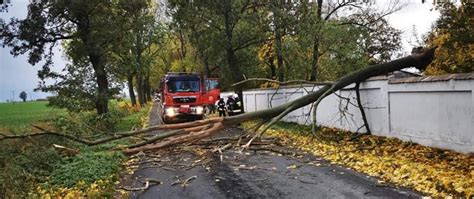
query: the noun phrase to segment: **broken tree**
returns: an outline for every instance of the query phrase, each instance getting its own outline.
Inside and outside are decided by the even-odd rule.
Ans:
[[[139,143],[128,146],[122,149],[125,154],[133,154],[142,151],[154,150],[182,143],[193,143],[197,141],[211,136],[219,132],[223,129],[246,121],[257,120],[261,120],[252,130],[255,135],[241,147],[248,148],[253,140],[257,137],[262,135],[267,129],[289,113],[304,106],[314,103],[316,108],[321,100],[333,93],[343,88],[353,84],[357,84],[371,77],[380,75],[410,67],[415,67],[420,70],[424,70],[432,61],[436,47],[386,63],[369,66],[342,77],[336,81],[327,84],[318,90],[288,103],[268,109],[224,118],[213,118],[197,121],[177,124],[152,126],[147,128],[136,131],[121,133],[114,137],[97,141],[90,141],[77,138],[72,139],[72,140],[91,145],[100,144],[112,140],[133,136],[147,132],[160,129],[168,129],[173,131],[164,132]],[[6,134],[0,133],[0,139],[8,139],[28,136],[29,135],[19,136],[11,136]],[[60,136],[67,135],[64,133],[56,133],[52,131],[45,131],[45,133]],[[66,138],[71,139],[71,136],[65,136]]]

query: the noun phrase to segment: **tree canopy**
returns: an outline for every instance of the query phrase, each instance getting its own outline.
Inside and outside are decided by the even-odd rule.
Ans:
[[[26,101],[27,97],[27,93],[24,91],[22,91],[19,96],[23,101],[24,103]]]
[[[14,18],[8,21],[1,20],[0,40],[2,45],[10,47],[12,55],[27,54],[30,64],[43,64],[38,74],[42,82],[37,89],[57,93],[57,97],[51,98],[51,103],[75,111],[96,109],[98,114],[108,113],[107,101],[127,85],[133,104],[142,105],[151,99],[151,91],[158,89],[158,81],[168,71],[199,72],[208,77],[221,77],[222,89],[233,89],[230,85],[248,78],[261,77],[283,81],[294,79],[318,81],[331,81],[370,64],[378,64],[393,59],[401,47],[400,31],[390,26],[384,17],[400,9],[400,5],[392,4],[390,8],[382,11],[374,9],[372,3],[351,1],[263,1],[227,0],[221,2],[201,1],[169,0],[165,10],[151,0],[125,1],[105,1],[97,0],[86,2],[72,0],[68,1],[34,1],[29,5],[27,18],[22,20]],[[463,4],[457,7],[444,4],[440,8],[443,16],[428,40],[428,44],[440,46],[439,57],[427,70],[427,74],[436,74],[431,71],[460,72],[472,71],[472,57],[467,56],[472,50],[472,36],[463,32],[469,30],[472,20],[472,5]],[[64,66],[62,71],[51,70],[54,47],[61,47],[70,62]],[[56,83],[48,85],[46,79],[53,79]],[[459,51],[456,56],[448,55],[454,50]],[[235,89],[242,90],[243,86]]]
[[[435,75],[451,73],[466,73],[474,71],[474,36],[472,33],[474,30],[474,4],[467,1],[461,1],[461,5],[456,5],[451,2],[438,2],[437,9],[439,9],[441,14],[440,18],[435,23],[432,28],[432,30],[426,37],[426,44],[433,46],[437,46],[440,48],[436,53],[436,58],[427,69],[426,74],[431,75]]]

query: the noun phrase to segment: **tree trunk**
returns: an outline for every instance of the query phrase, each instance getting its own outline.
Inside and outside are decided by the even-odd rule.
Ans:
[[[281,34],[279,30],[276,30],[275,33],[276,51],[277,58],[278,76],[279,81],[283,82],[284,80],[285,69],[283,60],[282,49],[282,38]]]
[[[88,18],[80,17],[78,23],[79,37],[82,42],[87,46],[88,58],[94,70],[94,76],[95,76],[98,89],[97,90],[97,95],[94,100],[96,110],[98,115],[102,115],[108,113],[108,107],[109,87],[108,89],[109,83],[107,77],[107,73],[105,69],[105,63],[103,49],[98,45],[90,40],[91,35],[91,31],[89,28],[89,22]]]
[[[313,51],[311,65],[311,71],[309,81],[317,81],[318,77],[318,70],[319,52],[319,38],[317,34],[314,36]]]
[[[212,136],[224,128],[232,126],[242,122],[253,120],[262,120],[261,124],[265,124],[265,127],[258,132],[244,147],[249,147],[250,142],[276,122],[291,112],[312,103],[317,103],[331,94],[339,90],[352,84],[361,82],[369,78],[410,67],[415,67],[420,70],[424,70],[432,61],[434,57],[435,48],[431,48],[419,54],[412,55],[386,63],[369,66],[346,75],[342,77],[335,82],[325,86],[318,90],[308,94],[290,102],[269,109],[261,110],[224,118],[220,117],[209,118],[209,119],[177,124],[165,125],[157,125],[149,127],[140,130],[120,133],[116,135],[91,141],[78,138],[69,134],[54,132],[49,131],[36,126],[34,126],[44,132],[38,133],[18,135],[8,135],[4,134],[0,139],[13,139],[44,135],[47,134],[59,136],[91,146],[160,129],[179,129],[181,130],[170,131],[163,134],[157,135],[140,143],[131,145],[122,151],[126,154],[130,154],[148,150],[154,150],[169,146],[187,142],[195,142],[201,139]],[[253,129],[257,130],[263,125],[260,125]]]
[[[359,70],[344,76],[332,84],[327,85],[316,91],[292,101],[273,108],[262,110],[224,118],[212,118],[198,122],[194,122],[179,124],[179,126],[191,127],[196,127],[209,124],[209,129],[189,133],[184,135],[176,133],[166,139],[154,144],[150,144],[142,147],[124,150],[124,153],[130,154],[145,150],[154,150],[173,145],[188,142],[194,142],[203,138],[212,136],[225,128],[243,122],[253,120],[258,120],[269,121],[261,131],[254,136],[254,138],[264,132],[269,127],[289,113],[304,106],[320,101],[332,93],[352,84],[361,82],[371,77],[380,75],[410,67],[415,67],[420,70],[424,70],[429,63],[433,60],[435,47],[420,54],[412,55],[386,63],[370,66]],[[170,129],[178,126],[171,126],[167,127]],[[249,146],[250,142],[243,146]]]
[[[429,63],[433,60],[435,48],[434,48],[423,51],[423,53],[409,56],[386,63],[369,66],[346,75],[342,77],[330,85],[326,85],[317,91],[308,94],[295,100],[273,108],[252,112],[237,116],[224,118],[223,123],[233,124],[246,121],[258,119],[273,118],[283,113],[285,115],[297,109],[310,104],[322,97],[328,96],[331,93],[341,89],[354,83],[361,82],[371,77],[382,75],[405,68],[411,67],[415,67],[420,70],[424,70]],[[331,91],[327,95],[323,96],[327,91]]]
[[[204,61],[204,77],[206,78],[210,78],[211,76],[211,71],[208,60],[206,59],[208,58],[204,58],[203,63]]]
[[[95,100],[96,110],[99,116],[100,115],[108,113],[108,82],[107,75],[105,69],[105,64],[104,64],[101,56],[96,53],[90,53],[89,56],[90,61],[94,69],[98,90],[97,98]]]
[[[132,106],[136,106],[137,102],[136,103],[136,98],[134,90],[133,79],[133,74],[128,74],[127,79],[129,95],[131,100]]]
[[[232,82],[238,82],[243,80],[243,74],[241,71],[232,43],[233,37],[233,31],[232,27],[236,24],[232,24],[230,15],[232,10],[231,0],[224,0],[223,6],[224,10],[224,15],[226,46],[226,54],[229,70],[231,73]],[[241,100],[241,104],[242,110],[243,112],[244,106],[243,101],[241,97],[243,96],[242,91],[242,87],[238,86],[240,87],[236,87],[235,91],[238,95]]]
[[[364,123],[365,129],[366,127],[367,134],[371,134],[371,131],[368,122],[363,105],[362,104],[360,94],[360,82],[358,82],[355,87],[356,93],[357,103]]]
[[[320,32],[320,28],[319,28],[314,32],[313,51],[311,65],[311,69],[309,81],[317,81],[318,79],[318,69],[319,55],[320,37],[319,39]],[[318,22],[320,27],[321,26],[322,20],[322,8],[323,0],[318,0],[317,3],[317,24]]]
[[[143,77],[141,73],[139,71],[136,75],[136,80],[137,86],[136,84],[137,89],[138,101],[139,105],[142,106],[145,104],[145,97],[143,83]]]
[[[182,30],[180,30],[178,36],[178,37],[180,44],[180,48],[178,49],[180,57],[180,60],[183,61],[186,57],[186,41],[183,33]],[[182,69],[181,67],[182,72],[186,72],[186,66],[185,64],[181,64]]]
[[[151,88],[150,83],[149,72],[148,72],[145,77],[144,84],[145,93],[144,91],[146,102],[150,102],[151,100]]]
[[[138,101],[140,105],[140,106],[144,106],[146,102],[144,86],[144,79],[143,81],[144,76],[144,72],[143,65],[141,57],[143,50],[141,44],[142,40],[140,31],[137,31],[136,36],[136,41],[135,52],[137,68],[136,76],[137,86]]]
[[[274,58],[272,57],[270,57],[269,60],[269,65],[271,72],[271,78],[269,79],[275,80],[277,79],[276,72],[276,67],[274,63],[272,62],[274,62]]]

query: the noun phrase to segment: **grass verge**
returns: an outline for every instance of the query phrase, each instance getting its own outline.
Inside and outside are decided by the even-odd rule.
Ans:
[[[58,137],[42,136],[40,137],[0,141],[0,194],[0,198],[107,198],[112,197],[118,172],[124,157],[121,153],[108,150],[127,143],[127,140],[120,140],[93,147],[89,147]],[[111,135],[103,132],[127,131],[133,128],[140,128],[147,116],[149,110],[148,106],[144,108],[133,107],[127,102],[112,102],[110,106],[110,113],[104,116],[98,116],[93,112],[67,113],[62,110],[56,114],[48,113],[47,122],[41,118],[43,114],[34,114],[38,117],[21,118],[17,122],[23,124],[24,128],[18,129],[15,133],[31,132],[30,125],[39,122],[47,128],[81,137],[90,137],[87,139],[96,139]],[[67,156],[61,154],[52,147],[53,143],[77,149],[81,152],[74,156]],[[40,106],[33,104],[38,108],[30,110],[42,113],[52,111],[43,102]],[[27,109],[21,109],[25,111],[18,115],[28,115]],[[99,129],[99,131],[91,131],[91,129]]]

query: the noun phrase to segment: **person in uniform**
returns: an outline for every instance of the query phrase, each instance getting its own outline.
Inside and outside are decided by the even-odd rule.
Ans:
[[[236,115],[241,114],[243,112],[242,109],[242,103],[240,99],[236,93],[234,96],[233,114]]]
[[[234,103],[235,101],[233,95],[229,95],[227,99],[226,104],[227,112],[229,116],[233,116],[234,114],[234,109],[235,103]]]
[[[226,105],[223,98],[220,98],[217,104],[217,108],[219,115],[219,117],[226,117]]]

